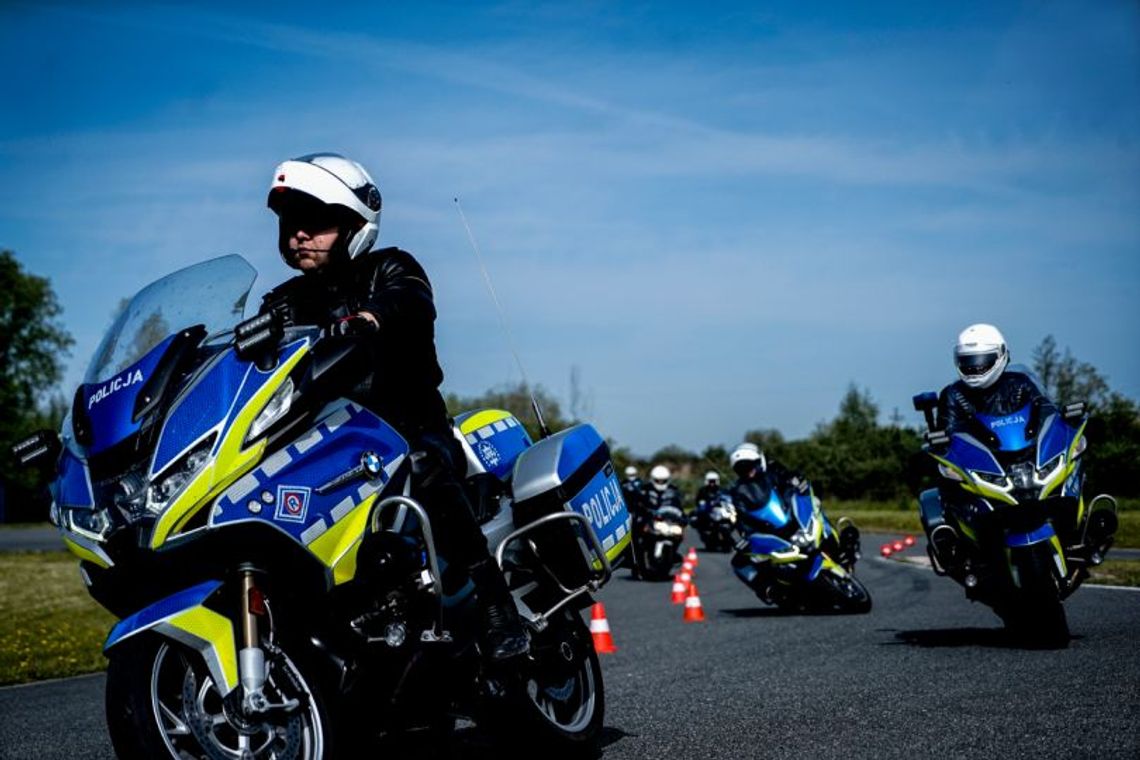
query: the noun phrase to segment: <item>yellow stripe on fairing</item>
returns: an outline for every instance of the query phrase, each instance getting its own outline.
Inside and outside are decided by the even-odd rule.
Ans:
[[[512,416],[510,412],[499,410],[486,410],[476,413],[460,424],[460,432],[464,435],[472,433],[479,429],[495,422],[504,420]]]
[[[229,619],[205,607],[197,606],[177,614],[163,621],[168,625],[178,629],[201,641],[207,649],[212,649],[221,668],[221,674],[226,682],[219,690],[222,694],[227,694],[238,685],[238,665],[233,625]]]
[[[157,548],[163,544],[171,533],[181,529],[199,509],[203,508],[261,460],[266,444],[264,437],[244,450],[243,446],[253,422],[269,400],[285,381],[292,370],[309,351],[307,342],[288,359],[280,364],[270,377],[233,418],[212,463],[203,469],[157,520],[151,537],[150,548]]]
[[[105,558],[90,549],[79,544],[68,537],[64,535],[63,540],[68,550],[82,560],[89,561],[105,569],[110,568],[112,564]]]
[[[357,505],[347,514],[309,544],[307,548],[326,566],[332,570],[334,586],[352,580],[356,571],[356,558],[362,538],[367,527],[371,509],[379,494],[372,494]]]

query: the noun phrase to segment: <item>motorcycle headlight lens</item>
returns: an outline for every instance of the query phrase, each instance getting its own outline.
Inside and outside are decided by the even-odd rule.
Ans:
[[[170,466],[154,479],[148,493],[146,509],[155,514],[161,513],[168,505],[201,470],[209,460],[216,435],[211,435]]]
[[[294,386],[292,378],[286,378],[285,382],[276,390],[252,424],[246,442],[248,443],[256,439],[271,426],[290,411]]]
[[[111,522],[105,509],[94,510],[90,509],[64,507],[62,511],[66,519],[66,527],[71,531],[95,541],[100,541],[104,540],[111,527]]]
[[[1022,489],[1029,489],[1033,487],[1033,482],[1034,470],[1031,464],[1027,462],[1014,465],[1010,468],[1010,474],[1015,488]]]
[[[1038,479],[1043,482],[1047,482],[1062,463],[1062,456],[1058,454],[1036,470]]]
[[[1000,475],[989,473],[974,471],[973,474],[979,480],[1000,487],[1006,486],[1008,481],[1007,477],[1003,474]]]
[[[947,479],[960,482],[963,480],[960,474],[955,470],[944,464],[940,463],[938,467],[940,474]]]
[[[811,538],[806,531],[801,530],[796,532],[792,537],[791,543],[798,548],[803,549],[809,548],[813,543]]]
[[[670,524],[664,521],[655,521],[653,524],[653,530],[658,533],[665,534],[670,534]]]

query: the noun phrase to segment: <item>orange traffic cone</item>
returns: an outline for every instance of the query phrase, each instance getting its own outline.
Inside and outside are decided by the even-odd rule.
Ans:
[[[688,584],[692,581],[692,575],[689,570],[683,569],[679,576],[681,582],[685,584],[687,589]]]
[[[683,575],[676,575],[673,583],[671,600],[673,604],[679,604],[684,603],[688,586],[688,581],[684,580]]]
[[[695,566],[690,561],[686,559],[682,564],[682,573],[691,573],[695,570]]]
[[[697,588],[694,584],[690,584],[687,597],[685,601],[685,606],[683,619],[685,623],[698,622],[704,622],[705,618],[698,593]]]
[[[690,547],[686,559],[691,563],[694,568],[699,565],[699,561],[697,553],[695,547]]]
[[[613,653],[617,651],[612,638],[608,621],[602,603],[598,602],[593,605],[590,625],[595,651],[599,654]]]

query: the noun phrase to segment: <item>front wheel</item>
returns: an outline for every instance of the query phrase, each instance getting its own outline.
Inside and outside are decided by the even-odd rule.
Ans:
[[[559,757],[589,757],[593,755],[603,726],[605,702],[601,669],[589,630],[577,612],[567,610],[550,621],[549,627],[533,638],[531,654],[511,666],[518,670],[505,678],[505,703],[488,705],[487,717],[494,730],[508,747],[534,752],[536,747],[542,748],[542,753]]]
[[[824,609],[841,613],[862,614],[870,612],[872,605],[871,597],[865,586],[851,574],[842,575],[826,571],[821,573],[817,582],[824,589],[820,600]]]
[[[331,756],[329,717],[314,679],[308,679],[283,650],[267,658],[268,677],[264,692],[272,705],[292,705],[274,708],[255,718],[242,717],[232,702],[223,698],[197,654],[160,637],[150,636],[128,644],[110,654],[106,691],[106,718],[117,757],[139,759],[167,758],[314,760]]]

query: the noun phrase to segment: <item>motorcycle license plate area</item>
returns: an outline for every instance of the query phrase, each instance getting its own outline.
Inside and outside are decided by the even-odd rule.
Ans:
[[[515,465],[513,485],[515,499],[514,512],[516,526],[521,526],[547,514],[569,510],[584,516],[589,522],[603,547],[607,560],[614,562],[630,542],[630,516],[604,440],[591,425],[578,425],[539,441],[519,455]]]

